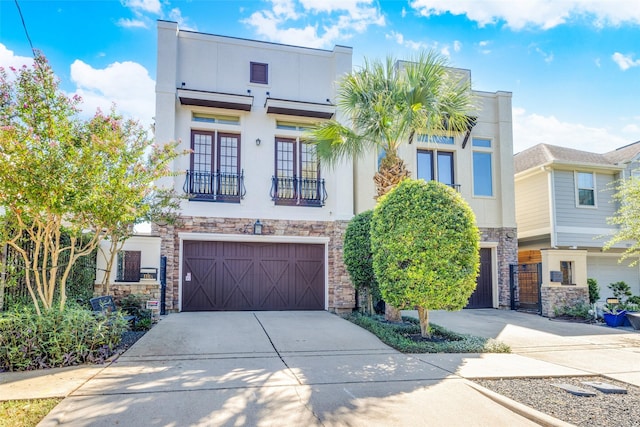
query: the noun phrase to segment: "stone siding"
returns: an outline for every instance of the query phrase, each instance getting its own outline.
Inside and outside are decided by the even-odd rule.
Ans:
[[[110,287],[109,294],[112,295],[116,303],[119,304],[122,298],[123,298],[130,294],[142,296],[143,300],[156,300],[160,301],[161,295],[161,285],[156,281],[149,281],[143,280],[134,284],[129,282],[125,283],[112,283],[108,286]],[[98,296],[102,294],[102,284],[94,284],[94,296]]]
[[[542,316],[549,317],[555,317],[554,308],[560,308],[564,306],[574,306],[581,303],[588,303],[589,299],[588,291],[588,287],[564,286],[543,286],[541,289],[541,294]]]
[[[498,244],[496,251],[498,278],[498,300],[499,308],[504,309],[510,309],[511,303],[510,279],[509,266],[518,262],[518,252],[516,236],[517,232],[516,228],[480,228],[481,242],[497,242]]]
[[[327,304],[330,311],[339,312],[351,312],[355,306],[355,292],[343,261],[343,237],[349,221],[313,221],[291,220],[262,220],[263,226],[262,235],[283,236],[328,237],[328,300]],[[254,219],[240,218],[182,217],[178,225],[162,226],[153,225],[153,231],[161,236],[161,254],[167,256],[167,273],[166,306],[167,311],[177,312],[179,308],[179,281],[180,257],[179,250],[180,246],[179,233],[206,233],[236,235],[252,235]]]

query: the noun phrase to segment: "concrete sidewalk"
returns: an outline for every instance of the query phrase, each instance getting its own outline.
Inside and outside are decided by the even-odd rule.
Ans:
[[[640,387],[640,333],[630,328],[611,328],[602,324],[598,325],[575,323],[551,320],[540,316],[512,311],[489,309],[479,310],[464,310],[457,312],[435,311],[430,313],[430,321],[460,333],[466,333],[500,340],[511,346],[513,355],[563,368],[579,370],[586,373],[604,376]],[[468,378],[477,378],[476,374],[459,373]],[[404,312],[408,315],[417,316],[417,312]]]
[[[581,371],[518,355],[433,354],[404,355],[386,346],[368,332],[334,315],[324,312],[260,312],[256,313],[180,313],[167,316],[130,349],[112,364],[95,372],[85,372],[88,381],[76,388],[41,422],[40,426],[67,425],[80,426],[133,425],[343,425],[362,426],[449,425],[472,426],[501,425],[537,425],[530,420],[487,397],[469,385],[465,378],[478,376],[579,375]],[[15,379],[0,385],[0,397],[5,398],[7,391],[28,388],[32,379]],[[547,425],[563,425],[541,414],[526,410],[522,414],[537,420],[547,419]]]

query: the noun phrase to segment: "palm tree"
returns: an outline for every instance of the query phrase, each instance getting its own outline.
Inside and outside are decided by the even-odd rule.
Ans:
[[[405,143],[411,144],[417,135],[450,135],[467,131],[472,124],[471,112],[473,108],[469,81],[447,66],[446,58],[432,52],[419,54],[413,61],[397,62],[390,57],[383,61],[366,61],[362,68],[346,76],[339,85],[337,96],[337,105],[351,121],[350,128],[334,120],[321,123],[310,132],[310,139],[316,143],[318,156],[324,163],[331,165],[342,159],[355,157],[372,152],[385,152],[374,178],[377,198],[384,195],[410,174],[404,162],[398,155],[398,148]]]
[[[473,109],[470,82],[448,66],[445,58],[433,52],[422,53],[409,62],[396,62],[391,56],[384,61],[365,61],[363,68],[346,76],[340,83],[337,94],[337,105],[352,123],[350,127],[333,120],[318,124],[307,137],[316,144],[318,158],[326,164],[332,165],[343,159],[350,159],[368,153],[384,153],[374,178],[377,198],[387,193],[409,175],[405,163],[398,155],[398,149],[403,144],[413,142],[417,135],[421,136],[450,135],[467,131],[473,126],[474,120],[470,115]],[[400,320],[400,312],[387,304],[386,316],[388,320]]]

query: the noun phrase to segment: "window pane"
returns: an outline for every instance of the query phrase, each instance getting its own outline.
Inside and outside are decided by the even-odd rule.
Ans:
[[[311,179],[317,179],[318,175],[318,163],[315,145],[306,143],[301,143],[301,152],[300,159],[301,169],[300,173],[302,178]]]
[[[492,153],[477,152],[473,152],[473,183],[474,195],[483,196],[493,196],[492,179]]]
[[[211,134],[196,134],[193,135],[193,163],[194,171],[210,173],[211,172],[212,158],[212,142],[213,138]]]
[[[578,188],[583,189],[592,189],[594,188],[593,181],[593,174],[591,173],[578,173]]]
[[[445,184],[450,185],[454,185],[454,176],[453,157],[453,153],[437,153],[437,161],[438,181]]]
[[[418,134],[417,138],[418,142],[452,145],[454,144],[454,139],[452,136],[432,135],[422,134]]]
[[[478,147],[491,148],[491,140],[487,139],[473,138],[472,144],[474,147]]]
[[[560,264],[562,275],[562,282],[560,282],[564,285],[570,285],[574,283],[573,280],[573,262],[567,261],[561,261]]]
[[[427,181],[433,180],[434,177],[433,172],[433,151],[417,151],[417,159],[418,179],[423,179]]]
[[[579,205],[590,206],[595,206],[594,192],[593,190],[585,189],[580,189],[578,190],[579,200]]]

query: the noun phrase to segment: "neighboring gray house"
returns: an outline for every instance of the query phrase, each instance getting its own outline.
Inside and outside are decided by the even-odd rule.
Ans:
[[[519,263],[528,264],[548,261],[548,265],[543,265],[542,287],[543,301],[545,293],[550,290],[556,295],[552,299],[557,305],[586,292],[586,278],[596,278],[601,289],[601,300],[611,296],[607,284],[621,280],[628,283],[635,294],[640,294],[640,267],[628,267],[629,262],[619,263],[619,259],[626,246],[622,243],[603,253],[602,247],[616,231],[616,227],[607,223],[607,219],[615,214],[618,206],[613,198],[615,181],[629,177],[640,167],[640,141],[603,154],[595,153],[545,144],[540,144],[514,155],[516,213],[518,236]],[[520,301],[524,301],[522,279]]]

